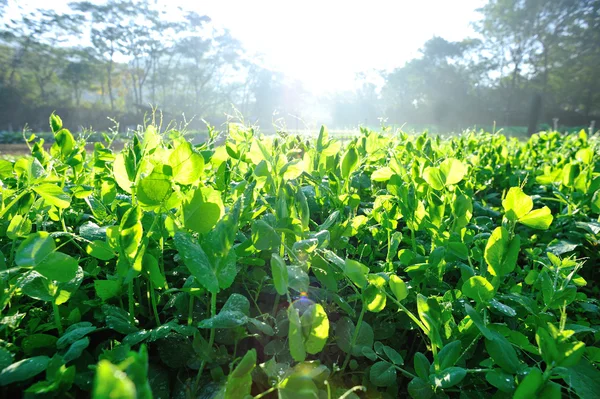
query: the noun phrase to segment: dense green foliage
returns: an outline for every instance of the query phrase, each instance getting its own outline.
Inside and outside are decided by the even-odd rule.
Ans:
[[[282,134],[268,139],[241,125],[231,125],[225,142],[217,146],[214,129],[205,144],[192,146],[179,131],[160,132],[152,125],[142,130],[117,154],[101,142],[89,153],[54,114],[49,121],[56,140],[48,152],[36,141],[30,157],[0,162],[1,193],[0,258],[0,394],[4,397],[39,394],[50,397],[143,398],[219,397],[346,398],[446,397],[557,398],[563,396],[593,398],[600,390],[599,362],[598,245],[600,202],[600,147],[597,137],[541,132],[525,142],[474,132],[447,139],[365,130],[345,146],[329,138],[324,127],[315,140]]]

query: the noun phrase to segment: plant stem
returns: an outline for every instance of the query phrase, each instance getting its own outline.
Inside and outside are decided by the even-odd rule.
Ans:
[[[128,307],[129,315],[131,323],[134,323],[134,298],[133,285],[133,281],[128,282]]]
[[[272,311],[273,316],[276,316],[277,309],[279,305],[280,300],[280,296],[281,295],[277,294],[276,295],[273,308]]]
[[[154,314],[155,320],[157,326],[161,326],[161,323],[158,314],[156,297],[154,287],[151,281],[149,280],[148,282],[149,284],[151,300],[152,310]]]
[[[261,393],[253,397],[255,399],[259,399],[267,395],[272,392],[274,392],[277,388],[278,387],[274,386],[268,389],[268,390]]]
[[[385,291],[386,296],[390,299],[403,311],[413,320],[418,327],[422,329],[423,332],[427,335],[428,330],[422,322],[409,310],[394,297],[388,293],[386,292]]]
[[[350,360],[353,348],[355,344],[362,322],[366,309],[366,308],[363,303],[360,315],[355,328],[352,338],[350,347],[343,364],[341,370],[343,372],[347,366]]]
[[[26,189],[23,191],[14,198],[5,208],[0,211],[0,219],[2,219],[7,211],[11,209],[23,196],[29,192],[29,189]]]
[[[64,334],[63,333],[63,329],[61,323],[60,315],[58,307],[54,300],[52,303],[54,316],[55,324],[60,335]]]
[[[353,392],[361,390],[362,391],[366,391],[366,387],[362,386],[355,386],[345,392],[339,399],[344,399],[348,397]]]
[[[196,393],[198,389],[202,373],[204,368],[206,364],[206,360],[203,360],[197,374],[194,386],[193,392]],[[211,317],[216,316],[216,305],[217,293],[211,293],[211,302],[210,306],[211,310]],[[215,328],[211,328],[208,346],[211,350],[213,346],[215,338]]]
[[[188,319],[187,321],[188,325],[192,325],[193,321],[193,315],[194,301],[194,297],[190,292],[189,296],[190,296],[188,308]]]

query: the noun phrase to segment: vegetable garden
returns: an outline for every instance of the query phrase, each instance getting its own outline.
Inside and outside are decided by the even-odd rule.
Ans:
[[[140,130],[117,154],[108,136],[86,152],[84,138],[75,138],[55,114],[49,119],[55,142],[46,152],[41,138],[30,140],[31,156],[0,162],[1,193],[0,214],[0,397],[190,398],[473,398],[596,397],[600,391],[600,320],[599,295],[600,173],[599,142],[596,136],[542,132],[523,142],[496,134],[470,132],[450,138],[366,130],[342,146],[322,128],[316,139],[279,133],[275,138],[262,137],[252,128],[232,123],[226,142],[218,144],[217,132],[210,128],[207,142],[193,146],[179,130],[162,132],[152,125]]]

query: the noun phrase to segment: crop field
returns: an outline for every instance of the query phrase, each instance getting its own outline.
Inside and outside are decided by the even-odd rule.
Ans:
[[[57,115],[49,117],[54,143],[49,147],[32,137],[30,155],[12,160],[0,159],[0,397],[115,398],[325,398],[597,398],[600,388],[599,236],[600,232],[600,140],[585,133],[540,132],[524,142],[497,134],[468,132],[451,138],[364,129],[350,141],[335,140],[323,127],[315,138],[281,133],[267,139],[244,125],[232,124],[224,141],[210,128],[205,143],[191,144],[180,131],[161,132],[149,125],[116,150],[108,140],[86,148],[86,139],[73,136]]]

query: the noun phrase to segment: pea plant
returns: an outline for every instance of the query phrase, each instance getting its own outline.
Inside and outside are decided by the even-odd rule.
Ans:
[[[162,131],[151,125],[137,131],[118,153],[107,136],[86,152],[85,137],[75,137],[54,113],[49,119],[54,141],[50,147],[34,135],[27,140],[32,155],[13,160],[0,160],[0,393],[1,397],[188,398],[446,398],[526,398],[597,397],[600,387],[600,313],[599,294],[600,174],[599,139],[584,134],[539,133],[524,141],[482,132],[467,132],[450,138],[364,130],[344,145],[322,128],[316,138],[280,134],[264,138],[255,128],[232,123],[224,142],[217,140],[219,133],[210,127],[207,141],[194,146],[180,130]]]

